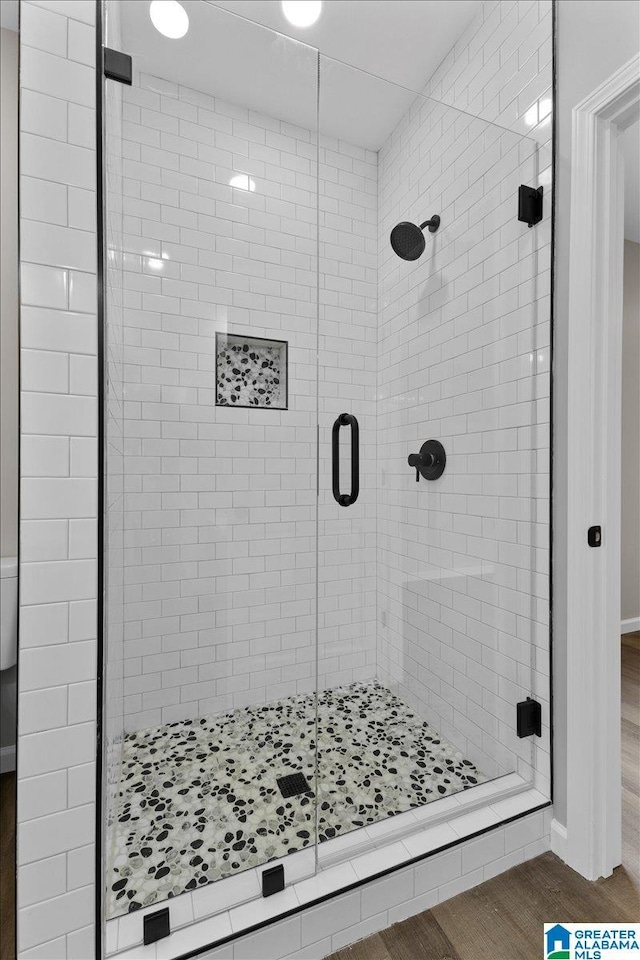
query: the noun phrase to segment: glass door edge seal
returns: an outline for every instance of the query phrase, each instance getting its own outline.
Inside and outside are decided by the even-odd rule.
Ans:
[[[288,884],[283,892],[267,899],[260,898],[240,903],[220,912],[176,927],[170,937],[163,941],[162,960],[186,960],[252,933],[368,883],[413,865],[491,831],[550,807],[553,802],[524,781],[520,790],[512,786],[496,791],[495,796],[471,809],[463,807],[457,817],[435,823],[429,820],[413,833],[404,835],[402,840],[392,837],[374,848],[320,868],[316,875]],[[135,960],[137,950],[142,947],[142,917],[191,894],[184,894],[106,922],[107,942],[113,937],[117,940],[117,924],[134,916],[140,917],[140,938],[135,943],[105,952],[107,957]],[[444,831],[448,826],[454,835],[446,842],[441,842],[434,836],[433,846],[413,856],[405,844],[412,846],[429,832]],[[254,908],[252,912],[264,914],[261,920],[243,926],[238,922],[237,911]],[[450,825],[463,817],[467,822],[457,835]],[[202,942],[194,945],[200,925]],[[214,925],[220,928],[218,936],[212,937]],[[369,866],[357,862],[366,858],[370,861]],[[313,885],[317,886],[316,895],[312,893]],[[307,890],[300,889],[307,883]]]

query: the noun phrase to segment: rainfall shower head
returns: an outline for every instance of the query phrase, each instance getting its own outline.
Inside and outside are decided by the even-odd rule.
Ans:
[[[393,251],[401,258],[410,261],[418,259],[425,249],[425,240],[423,231],[426,226],[431,233],[435,233],[440,224],[440,218],[437,214],[418,226],[410,222],[405,221],[398,224],[391,230],[390,240]]]

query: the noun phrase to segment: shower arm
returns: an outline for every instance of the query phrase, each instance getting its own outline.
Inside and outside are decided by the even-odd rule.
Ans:
[[[433,215],[430,219],[421,224],[419,229],[424,230],[425,226],[429,228],[429,232],[436,232],[440,224],[440,215]]]

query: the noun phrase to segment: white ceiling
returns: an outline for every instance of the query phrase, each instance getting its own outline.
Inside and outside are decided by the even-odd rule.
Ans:
[[[640,244],[640,120],[626,130],[623,136],[623,148],[625,167],[625,221],[624,226],[625,238]]]
[[[19,27],[18,0],[0,0],[0,28],[17,32]]]
[[[293,28],[284,17],[278,0],[181,0],[190,17],[190,28],[184,39],[170,40],[159,34],[150,22],[146,0],[126,0],[119,4],[122,20],[122,49],[134,57],[134,68],[308,128],[316,126],[316,47],[322,54],[320,77],[320,132],[377,151],[416,96],[410,91],[420,91],[482,3],[477,0],[324,0],[322,14],[314,26],[304,29]]]
[[[352,0],[324,0],[322,12],[315,24],[307,28],[294,28],[283,14],[279,0],[209,0],[215,5],[316,47],[323,54],[413,90],[419,92],[482,5],[481,0]]]

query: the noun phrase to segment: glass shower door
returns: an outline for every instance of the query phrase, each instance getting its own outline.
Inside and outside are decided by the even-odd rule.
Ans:
[[[252,925],[264,867],[286,863],[286,885],[390,837],[402,817],[405,833],[421,829],[435,807],[457,814],[476,786],[478,807],[502,781],[512,793],[548,777],[548,728],[534,741],[516,736],[516,702],[547,696],[546,535],[548,448],[548,236],[517,221],[517,187],[540,182],[537,144],[519,134],[317,54],[315,50],[208,3],[185,0],[190,30],[176,41],[158,34],[139,0],[106,1],[112,16],[108,44],[132,57],[132,86],[106,81],[106,421],[106,758],[109,823],[106,850],[106,916],[112,918],[190,893],[198,921],[243,903],[240,930]],[[402,243],[391,246],[390,233],[400,224]]]
[[[405,812],[404,831],[414,830],[432,802],[446,797],[452,811],[466,792],[493,779],[498,789],[515,792],[548,775],[548,730],[541,742],[517,737],[515,704],[544,690],[547,638],[544,530],[536,522],[544,517],[548,458],[548,408],[537,400],[548,395],[548,324],[545,320],[548,236],[517,220],[519,185],[539,182],[538,147],[531,139],[320,55],[320,297],[319,672],[318,836],[320,861],[331,861],[334,851],[355,851],[391,832],[382,822]],[[352,487],[351,421],[359,423],[358,498],[348,497]]]
[[[317,471],[317,52],[206,3],[185,3],[190,27],[183,39],[164,38],[152,25],[146,4],[130,1],[106,5],[112,14],[109,44],[132,57],[133,85],[106,80],[106,153],[113,173],[106,180],[105,233],[110,274],[106,294],[106,378],[114,402],[106,403],[107,474],[122,480],[122,494],[109,500],[106,568],[113,572],[108,584],[106,669],[107,769],[110,794],[105,913],[110,918],[192,891],[203,916],[219,902],[218,884],[243,874],[239,900],[259,895],[259,867],[286,858],[298,879],[315,871]],[[122,577],[123,590],[114,591],[116,573]]]

